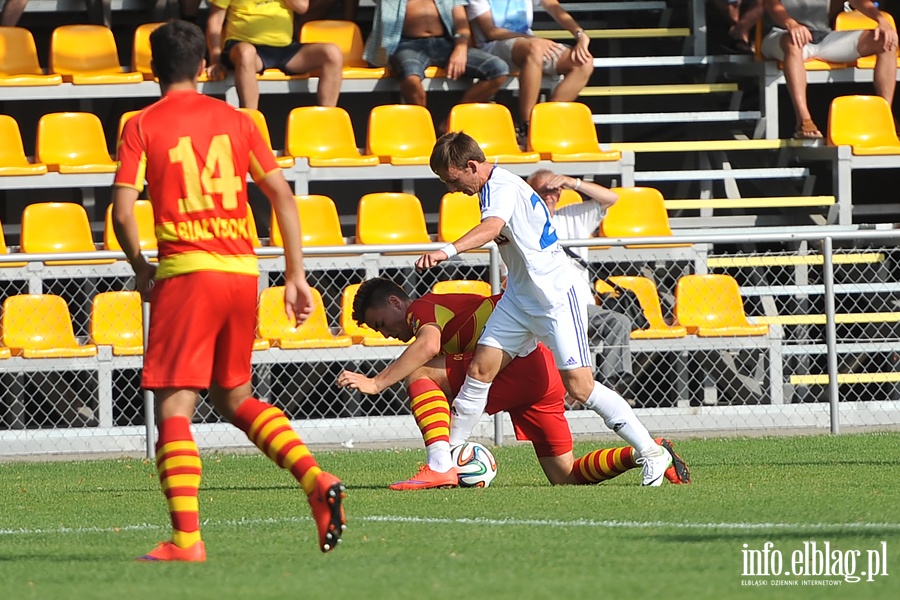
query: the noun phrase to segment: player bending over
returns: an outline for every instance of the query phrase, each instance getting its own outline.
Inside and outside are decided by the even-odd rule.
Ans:
[[[411,479],[393,484],[391,489],[417,489],[456,486],[457,479],[450,453],[450,410],[446,394],[430,375],[434,372],[420,374],[420,370],[436,357],[472,353],[485,323],[499,300],[499,295],[486,297],[470,294],[426,294],[414,301],[395,283],[382,277],[363,282],[358,290],[353,305],[353,317],[359,324],[365,324],[386,336],[406,341],[416,338],[398,358],[377,375],[371,378],[356,372],[344,371],[338,376],[337,385],[373,395],[400,381],[406,381],[412,403],[412,409],[426,442],[427,464]],[[637,464],[644,464],[638,452],[628,452]],[[526,356],[533,354],[533,347],[522,353]],[[571,473],[570,462],[567,469],[553,471]],[[547,473],[553,483],[564,483],[552,477]],[[566,425],[566,434],[571,445],[571,436]],[[561,410],[564,393],[559,397]],[[558,372],[555,381],[560,384]],[[522,406],[516,401],[512,406]]]

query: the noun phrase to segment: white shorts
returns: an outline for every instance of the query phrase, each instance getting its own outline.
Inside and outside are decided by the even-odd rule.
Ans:
[[[568,303],[550,310],[546,315],[536,316],[525,312],[504,295],[495,307],[487,322],[478,343],[486,346],[501,349],[511,356],[524,356],[533,351],[538,341],[543,342],[553,353],[556,365],[559,370],[571,370],[582,367],[591,367],[592,363],[587,334],[587,308],[578,298],[577,292],[573,286],[567,294]]]
[[[488,42],[481,48],[485,51],[500,58],[506,62],[509,67],[511,72],[518,72],[521,68],[515,64],[512,58],[513,47],[517,41],[524,38],[508,38],[510,39],[497,40]],[[553,58],[544,60],[542,71],[545,75],[558,75],[557,67],[559,56],[569,47],[562,44],[557,44],[561,49],[561,53]]]
[[[859,58],[858,45],[859,39],[865,30],[854,30],[850,31],[813,32],[813,42],[805,45],[802,52],[804,61],[814,59],[818,59],[834,63],[853,62]],[[781,44],[781,37],[788,34],[785,30],[780,28],[773,28],[767,36],[762,40],[761,51],[764,57],[784,61],[784,54]]]

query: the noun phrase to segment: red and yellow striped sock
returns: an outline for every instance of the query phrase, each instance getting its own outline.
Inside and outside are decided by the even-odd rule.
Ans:
[[[440,442],[446,443],[449,450],[450,405],[445,395],[435,382],[426,378],[415,380],[410,384],[408,392],[411,399],[411,409],[417,425],[422,434],[427,451],[429,447]]]
[[[321,470],[307,447],[296,432],[292,428],[288,419],[281,409],[254,398],[248,398],[236,410],[233,423],[244,432],[255,445],[279,466],[290,471],[308,496],[314,491],[316,479]]]
[[[597,483],[611,479],[637,466],[634,456],[634,449],[630,446],[617,448],[596,450],[576,460],[573,467],[573,472],[577,481],[582,484]]]
[[[200,540],[198,492],[202,473],[202,467],[198,449],[190,430],[190,422],[186,417],[177,416],[164,419],[159,425],[159,437],[156,447],[157,453],[156,464],[162,490],[166,497],[173,529],[172,541],[177,547],[186,548]]]

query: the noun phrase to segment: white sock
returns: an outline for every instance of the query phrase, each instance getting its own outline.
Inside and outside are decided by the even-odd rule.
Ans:
[[[479,381],[467,375],[462,386],[452,404],[451,409],[450,429],[449,438],[451,447],[464,443],[468,439],[486,407],[488,394],[491,384]]]
[[[442,473],[449,471],[453,466],[450,451],[450,446],[449,442],[443,441],[438,441],[426,446],[427,465],[434,471]]]
[[[592,410],[602,417],[606,425],[637,450],[641,456],[656,456],[662,448],[653,439],[625,399],[613,390],[595,381],[593,390],[584,406]]]

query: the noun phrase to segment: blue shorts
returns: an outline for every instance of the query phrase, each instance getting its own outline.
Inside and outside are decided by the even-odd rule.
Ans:
[[[295,74],[285,69],[285,65],[300,51],[303,45],[297,42],[293,42],[287,46],[280,47],[252,44],[256,49],[257,53],[263,64],[260,73],[269,68],[276,68],[287,74]],[[241,43],[239,40],[229,40],[225,42],[222,53],[220,58],[221,64],[230,70],[234,70],[235,66],[231,60],[229,55],[231,50],[236,44]]]
[[[455,47],[455,40],[446,37],[412,38],[403,37],[394,53],[390,58],[390,68],[400,80],[415,74],[421,79],[425,79],[425,69],[430,66],[445,68]],[[467,55],[467,61],[464,76],[471,79],[490,80],[509,74],[509,69],[504,60],[478,49],[469,47]]]

